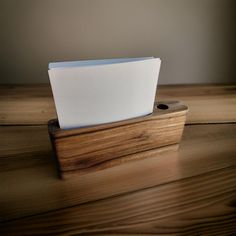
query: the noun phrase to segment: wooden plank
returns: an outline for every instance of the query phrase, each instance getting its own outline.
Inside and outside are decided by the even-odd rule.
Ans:
[[[51,145],[49,137],[46,126],[0,126],[0,159],[15,157],[15,156],[23,158],[27,156],[31,157],[38,156],[51,152]]]
[[[174,86],[162,86],[157,92],[157,100],[170,100],[174,99],[182,102],[189,107],[189,111],[186,122],[187,124],[206,123],[219,123],[236,122],[236,85],[176,85]]]
[[[236,122],[236,85],[172,85],[170,86],[158,86],[157,100],[179,100],[189,107],[189,113],[187,119],[187,123],[215,123]],[[55,118],[56,114],[51,92],[49,85],[24,85],[10,86],[0,85],[0,125],[17,124],[46,124],[48,120]]]
[[[144,159],[140,158],[139,160],[92,173],[83,175],[76,175],[72,179],[64,181],[58,179],[56,175],[56,170],[50,150],[49,140],[47,145],[39,143],[44,142],[47,135],[47,130],[46,126],[36,127],[27,127],[28,131],[25,132],[25,127],[10,127],[4,126],[0,127],[0,133],[4,132],[5,137],[0,136],[0,152],[4,150],[4,156],[0,158],[0,184],[1,188],[0,195],[0,220],[3,221],[63,208],[91,201],[119,195],[125,193],[160,185],[224,168],[235,166],[236,162],[236,124],[224,124],[220,125],[202,125],[186,126],[185,129],[179,152],[165,152],[161,154],[152,150],[148,154],[150,158]],[[7,149],[3,149],[11,139],[16,140],[11,143],[14,147],[14,154],[11,150],[10,145]],[[23,158],[23,154],[28,150],[27,144],[32,155],[28,152],[27,157]],[[36,146],[33,140],[38,141]],[[40,152],[45,155],[39,155]],[[29,131],[31,129],[35,131]]]
[[[33,124],[46,124],[48,120],[56,117],[56,112],[51,90],[49,85],[0,85],[0,125]]]
[[[186,178],[163,185],[119,196],[60,210],[5,223],[0,225],[1,229],[3,235],[40,235],[44,234],[49,235],[76,235],[80,234],[84,235],[97,233],[101,235],[122,234],[130,234],[181,235],[213,235],[216,233],[219,235],[233,235],[236,231],[236,212],[235,208],[236,194],[236,166],[234,166],[189,178]]]

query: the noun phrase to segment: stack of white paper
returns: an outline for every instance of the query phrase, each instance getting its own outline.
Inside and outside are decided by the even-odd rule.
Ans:
[[[119,59],[97,60],[49,63],[49,76],[55,102],[60,128],[65,129],[74,128],[124,120],[152,113],[161,61],[159,58],[148,57],[146,58],[129,58]]]

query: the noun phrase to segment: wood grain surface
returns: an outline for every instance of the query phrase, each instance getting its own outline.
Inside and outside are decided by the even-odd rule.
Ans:
[[[236,91],[236,85],[171,85],[166,86],[158,86],[156,101],[162,100],[181,101],[189,107],[190,112],[187,119],[187,123],[191,124],[194,123],[215,123],[236,122],[236,99],[235,95]],[[55,106],[53,102],[51,90],[49,85],[8,85],[10,86],[2,85],[0,87],[0,124],[47,124],[48,120],[56,118]]]
[[[159,234],[167,234],[202,235],[216,232],[220,235],[224,235],[231,232],[236,232],[236,211],[235,207],[236,187],[236,166],[230,168],[226,168],[197,176],[183,179],[160,186],[146,189],[116,197],[60,210],[53,212],[31,217],[16,221],[6,223],[2,225],[2,231],[12,235],[31,235],[37,232],[37,234],[71,235],[99,232],[112,234],[117,233],[136,233],[138,236],[140,233]]]
[[[74,130],[64,130],[60,129],[56,120],[53,120],[48,123],[49,132],[59,166],[59,170],[62,177],[66,178],[71,171],[79,173],[94,171],[94,168],[104,168],[119,164],[119,160],[122,163],[124,159],[129,160],[133,160],[129,155],[163,147],[173,149],[172,145],[178,144],[181,140],[186,118],[187,107],[177,102],[169,102],[165,103],[161,103],[161,105],[165,104],[169,109],[163,110],[158,108],[160,104],[156,103],[152,114],[146,116],[118,122],[114,122],[109,124],[98,125],[93,127],[73,129]],[[145,157],[145,152],[142,156]]]
[[[128,162],[124,160],[123,164],[104,169],[96,169],[92,172],[74,176],[68,180],[58,180],[46,124],[46,121],[55,115],[50,91],[48,86],[1,86],[0,93],[0,235],[130,235],[236,235],[236,102],[235,85],[175,86],[162,86],[158,91],[158,98],[168,100],[182,100],[189,107],[188,124],[185,128],[179,150],[174,147],[171,151],[164,148],[158,151],[152,150],[145,154],[149,158],[143,159],[142,152],[132,157],[134,162]]]
[[[10,154],[9,159],[5,151],[5,157],[0,159],[1,176],[0,180],[1,192],[0,190],[1,209],[0,220],[4,221],[45,212],[105,198],[164,184],[190,177],[197,176],[201,174],[218,170],[236,165],[236,124],[227,124],[215,125],[211,125],[202,125],[186,126],[180,147],[179,152],[171,152],[156,153],[154,150],[149,152],[150,158],[142,159],[100,171],[80,176],[75,176],[69,180],[62,181],[57,178],[56,171],[56,167],[50,152],[50,144],[48,139],[48,145],[42,145],[42,150],[31,151],[31,159],[29,155],[24,158],[22,156],[26,149],[22,150],[19,145],[18,149],[20,156]],[[21,143],[32,145],[32,135],[22,135]],[[47,131],[47,126],[41,126],[41,134],[46,137]],[[11,139],[14,134],[11,131],[7,139]],[[32,126],[27,128],[38,130],[40,128]],[[0,143],[4,145],[8,140],[3,139]],[[14,127],[1,127],[0,129],[11,129]],[[21,126],[22,132],[25,126]],[[39,153],[45,153],[45,155],[39,155]],[[45,142],[42,137],[41,142]]]

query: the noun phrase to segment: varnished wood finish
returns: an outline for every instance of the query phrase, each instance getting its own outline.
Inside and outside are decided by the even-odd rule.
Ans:
[[[119,164],[119,160],[122,157],[121,163],[128,160],[136,159],[142,155],[138,155],[130,158],[129,154],[134,154],[156,148],[166,147],[180,142],[186,118],[187,107],[177,102],[171,102],[163,103],[164,102],[154,104],[154,110],[152,114],[146,116],[108,124],[98,125],[93,127],[73,129],[71,130],[61,130],[58,125],[58,121],[50,121],[48,125],[52,142],[55,148],[57,158],[62,177],[66,177],[68,173],[78,171],[78,173],[92,171],[96,168],[104,168]],[[145,159],[145,153],[141,156]],[[161,109],[164,105],[166,109]]]
[[[182,101],[191,111],[187,118],[187,124],[200,123],[217,123],[236,122],[236,99],[235,95],[236,91],[236,85],[170,85],[168,86],[158,86],[156,101]],[[36,125],[43,124],[47,124],[48,120],[56,118],[56,113],[51,91],[50,86],[48,85],[16,85],[18,86],[10,85],[0,85],[0,124],[8,125],[15,124],[13,125],[32,124]]]
[[[20,125],[37,124],[35,125],[43,124],[47,124],[48,120],[56,117],[56,112],[51,90],[50,85],[16,85],[18,86],[10,85],[0,85],[0,125]]]
[[[109,234],[122,233],[138,235],[140,234],[171,235],[200,235],[212,233],[218,233],[218,235],[228,235],[229,233],[236,232],[236,211],[235,207],[236,187],[236,166],[229,168],[225,168],[218,171],[200,175],[196,178],[189,178],[183,179],[177,182],[171,182],[157,188],[151,188],[142,190],[124,195],[76,206],[45,214],[7,223],[2,226],[3,233],[8,233],[11,235],[33,235],[36,231],[38,235],[42,234],[51,235],[69,235],[95,233],[105,233]]]
[[[187,118],[187,124],[191,124],[220,123],[227,123],[236,122],[236,96],[235,98],[236,90],[236,85],[179,85],[175,85],[171,86],[161,86],[157,93],[156,100],[173,100],[182,101],[191,111]]]
[[[0,235],[129,235],[236,235],[236,175],[236,124],[205,124],[209,123],[221,123],[236,122],[235,115],[235,103],[236,99],[235,86],[205,85],[207,86],[164,86],[159,90],[158,95],[163,100],[181,100],[190,107],[187,123],[203,123],[196,125],[189,125],[185,127],[179,150],[166,151],[166,149],[156,149],[148,151],[148,158],[138,158],[134,161],[112,166],[80,175],[76,174],[71,178],[63,182],[57,178],[56,171],[46,125],[34,125],[39,121],[46,124],[46,119],[52,118],[49,107],[51,98],[45,92],[48,87],[42,86],[23,86],[6,88],[2,86],[0,94],[0,119],[2,126],[0,126]],[[33,107],[32,114],[27,107],[30,103]],[[16,126],[8,126],[10,120]],[[37,116],[42,109],[45,113]],[[21,114],[20,105],[25,112]]]
[[[40,127],[34,126],[29,127],[32,131],[30,133],[24,131],[24,126],[19,127],[16,133],[21,133],[21,145],[28,145],[31,150],[26,157],[22,157],[26,149],[22,149],[18,145],[13,156],[8,148],[9,156],[5,151],[5,157],[0,159],[1,176],[0,181],[1,190],[0,193],[0,221],[4,221],[28,216],[50,211],[56,211],[60,209],[116,196],[131,192],[136,192],[140,190],[153,187],[158,188],[163,185],[191,177],[197,180],[199,175],[212,172],[216,172],[222,169],[236,166],[236,124],[227,124],[215,125],[202,125],[186,126],[184,132],[180,147],[178,152],[172,151],[157,153],[155,149],[148,152],[149,158],[140,158],[136,161],[130,162],[100,171],[95,171],[91,173],[83,175],[75,175],[71,178],[65,181],[59,180],[56,173],[56,167],[50,152],[50,142],[48,139],[48,144],[44,146],[44,139],[47,135],[47,126]],[[7,142],[15,136],[12,130],[15,127],[0,127],[0,133],[4,128],[6,136],[1,138],[1,151]],[[38,134],[42,137],[37,140],[38,146],[41,146],[41,152],[37,147],[34,151],[32,148],[32,141]],[[11,130],[7,135],[7,129]],[[17,145],[13,142],[12,147]]]

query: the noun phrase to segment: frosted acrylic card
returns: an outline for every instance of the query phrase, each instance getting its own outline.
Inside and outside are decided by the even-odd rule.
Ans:
[[[127,58],[117,59],[95,60],[82,61],[62,62],[50,63],[48,71],[54,99],[59,123],[61,129],[69,129],[119,121],[134,118],[152,113],[161,61],[159,58],[147,57],[145,58]]]

